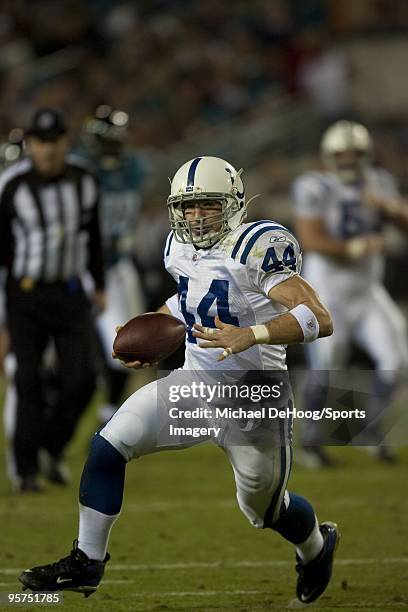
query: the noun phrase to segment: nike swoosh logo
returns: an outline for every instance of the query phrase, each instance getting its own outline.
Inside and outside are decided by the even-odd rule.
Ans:
[[[62,584],[60,583],[69,582],[67,581],[71,582],[71,579],[64,579],[60,577],[58,577],[56,581],[57,584]]]

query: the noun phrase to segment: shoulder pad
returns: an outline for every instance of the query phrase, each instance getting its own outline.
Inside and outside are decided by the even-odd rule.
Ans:
[[[230,257],[241,264],[246,264],[249,256],[257,246],[262,245],[262,247],[269,246],[273,243],[279,243],[290,242],[294,243],[298,246],[297,241],[291,232],[287,228],[276,222],[272,221],[260,221],[248,225],[238,237]]]

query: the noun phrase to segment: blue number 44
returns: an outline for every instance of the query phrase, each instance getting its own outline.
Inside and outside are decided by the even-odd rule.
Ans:
[[[279,259],[277,255],[274,247],[269,247],[267,250],[261,267],[264,272],[280,272],[284,271],[285,267],[291,270],[296,271],[296,258],[295,253],[293,247],[289,245],[284,249],[282,260]]]
[[[228,301],[229,281],[216,279],[212,281],[207,293],[200,302],[197,308],[197,312],[203,326],[215,328],[215,317],[209,315],[209,311],[213,303],[216,302],[217,312],[218,316],[223,323],[239,326],[238,318],[230,314]],[[195,315],[188,311],[186,302],[187,298],[189,278],[180,275],[178,289],[181,311],[185,319],[188,329],[188,342],[197,343],[197,339],[192,334],[192,329],[196,321]]]

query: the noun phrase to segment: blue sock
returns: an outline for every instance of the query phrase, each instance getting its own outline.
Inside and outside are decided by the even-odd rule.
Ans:
[[[123,496],[126,461],[122,455],[106,440],[97,433],[93,438],[89,455],[84,467],[80,483],[79,500],[82,505],[94,509],[101,513],[108,515],[115,515],[119,514],[121,508]]]
[[[268,526],[282,535],[285,539],[294,544],[299,544],[306,541],[313,530],[316,522],[315,514],[312,506],[306,499],[293,493],[289,493],[290,502],[287,508],[283,503],[279,519],[272,524]]]

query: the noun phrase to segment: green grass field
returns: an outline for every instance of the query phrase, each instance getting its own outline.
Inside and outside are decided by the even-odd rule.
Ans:
[[[223,453],[214,447],[201,447],[196,449],[158,454],[135,461],[128,466],[125,499],[122,515],[114,528],[109,549],[112,557],[100,590],[88,599],[75,593],[64,593],[64,612],[91,610],[116,612],[161,610],[178,611],[280,611],[290,608],[294,598],[295,578],[293,549],[280,536],[269,530],[256,530],[249,525],[236,504],[232,473]],[[290,489],[306,496],[312,501],[321,520],[336,520],[342,533],[333,580],[327,592],[311,607],[326,611],[343,610],[408,610],[408,448],[401,449],[401,462],[395,467],[381,465],[359,450],[337,448],[333,452],[341,463],[339,469],[311,472],[295,465],[291,475]],[[89,439],[95,427],[95,408],[88,412],[69,451],[69,463],[73,471],[73,484],[65,490],[51,485],[43,495],[14,496],[10,493],[1,468],[1,535],[0,592],[22,591],[16,577],[22,569],[54,560],[68,553],[77,528],[77,486]],[[19,606],[24,610],[35,610],[40,606]]]

